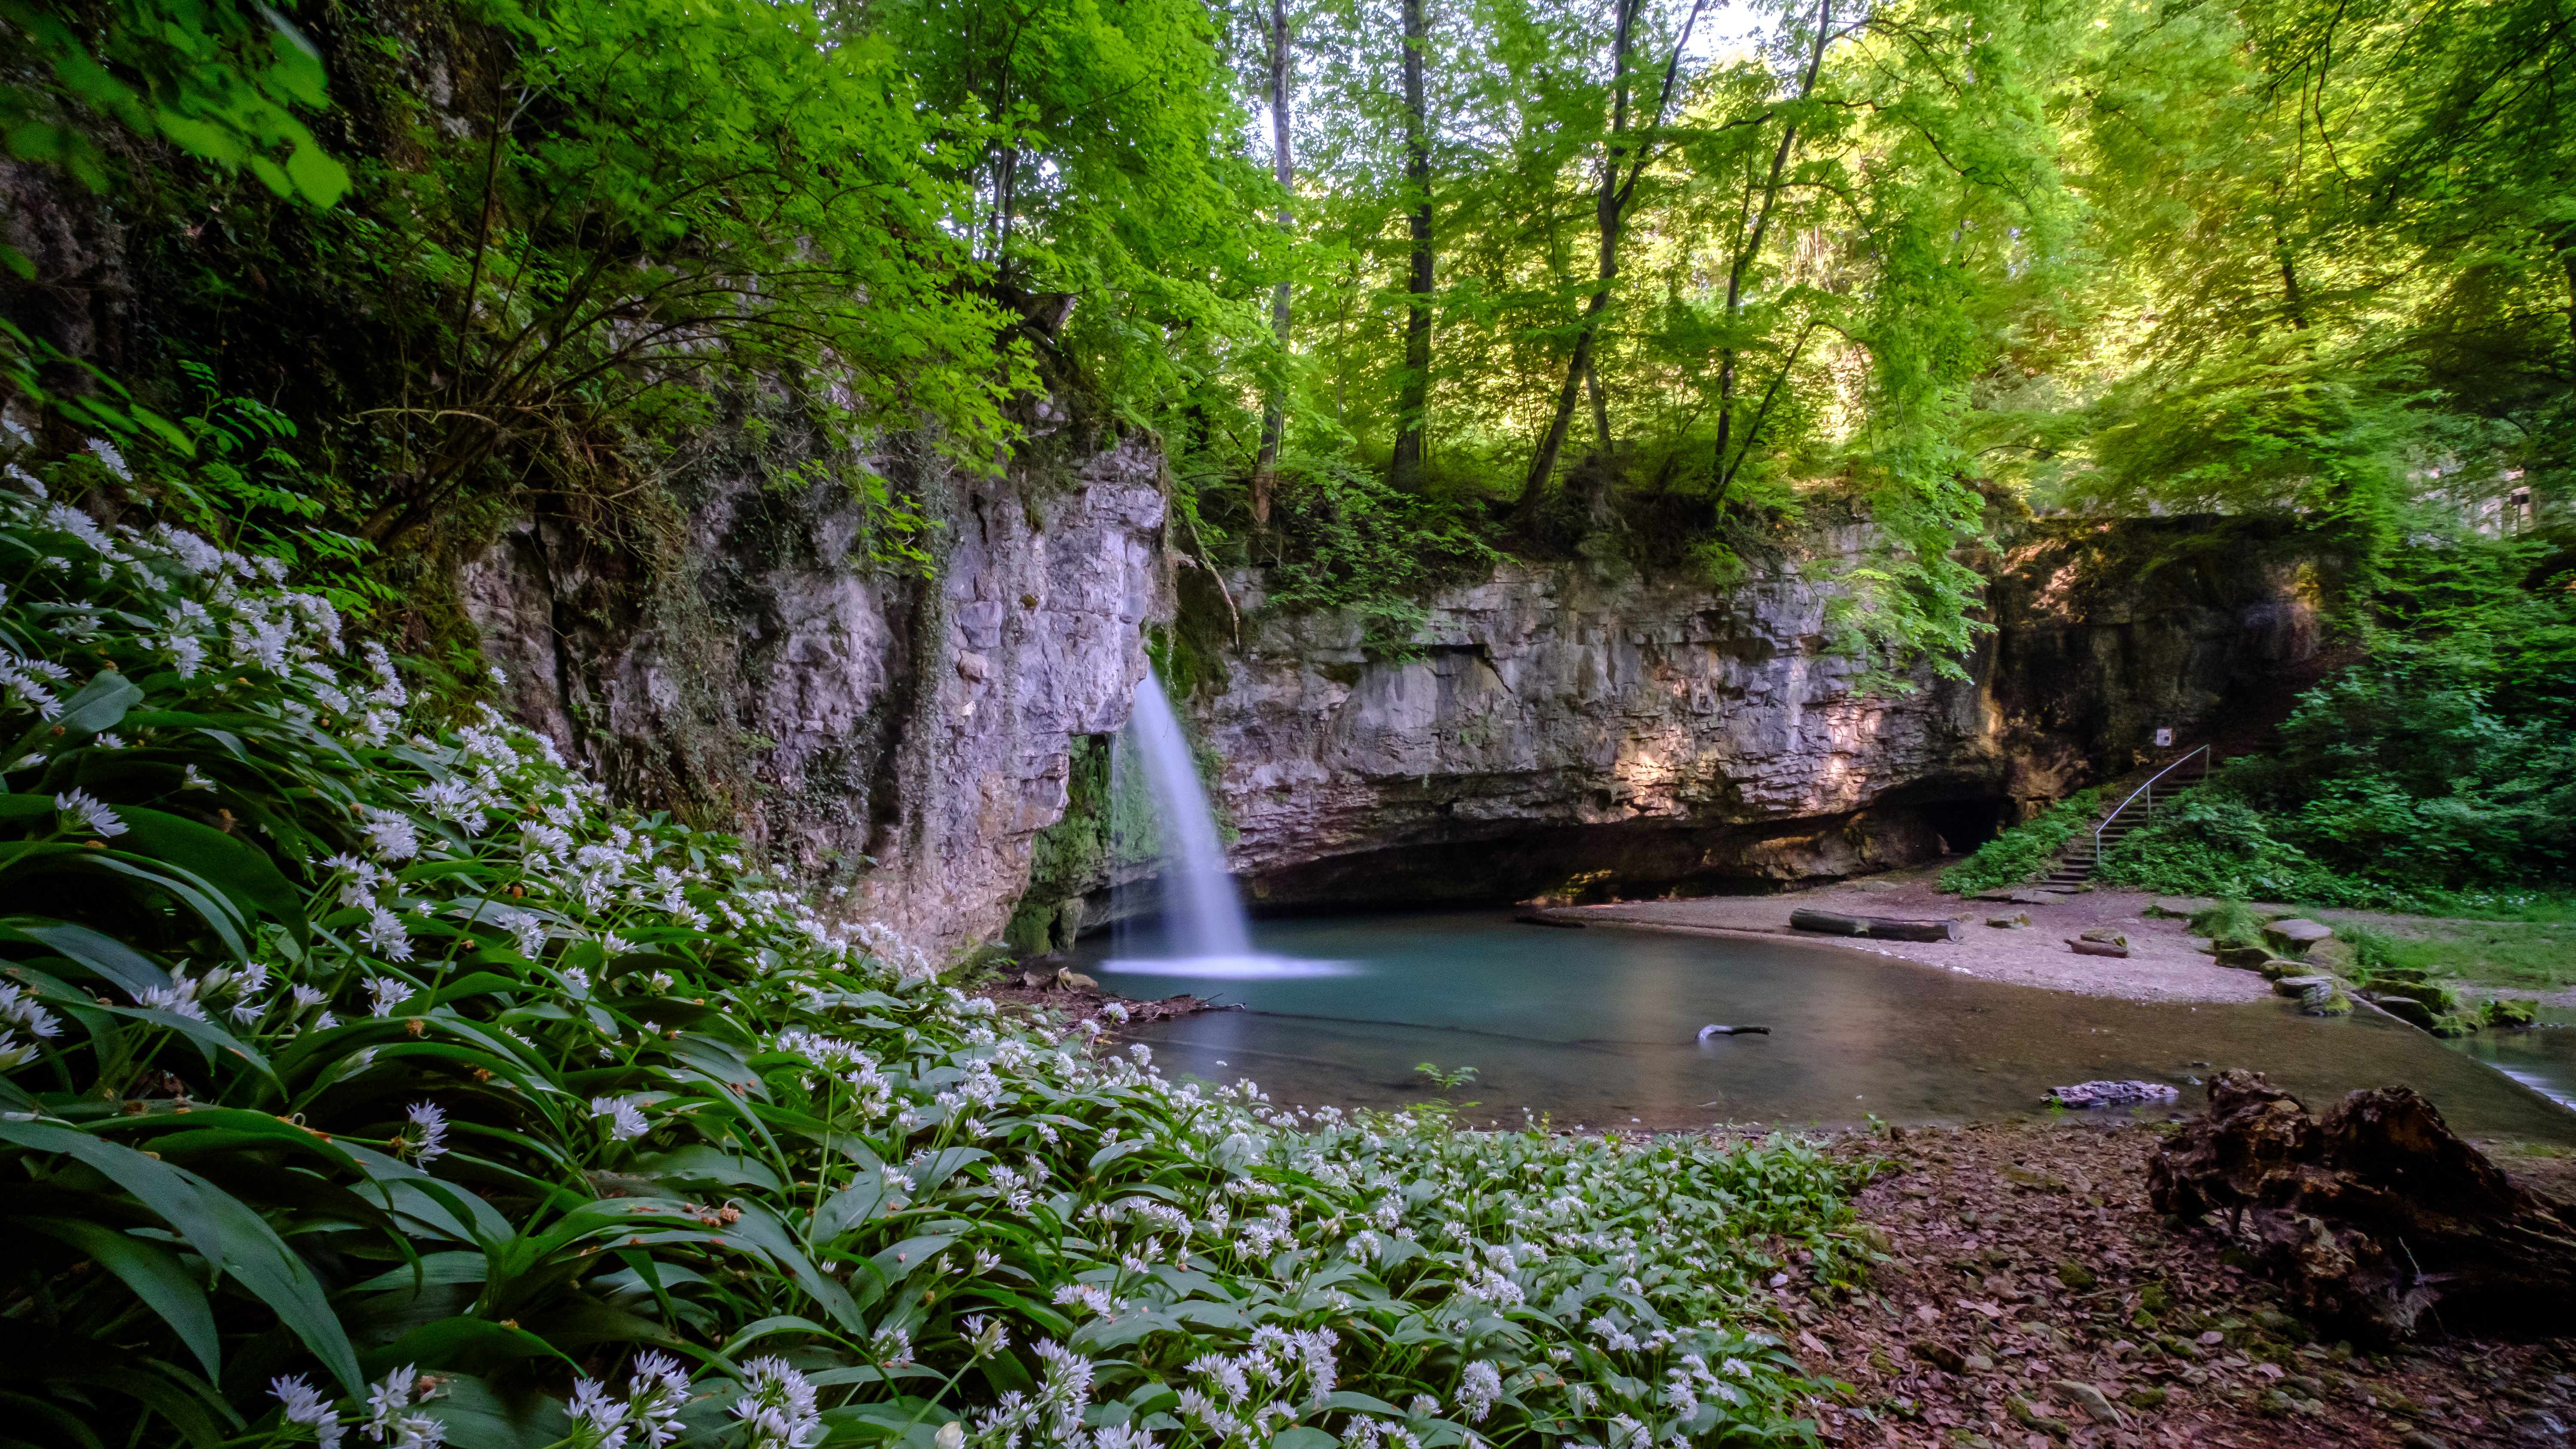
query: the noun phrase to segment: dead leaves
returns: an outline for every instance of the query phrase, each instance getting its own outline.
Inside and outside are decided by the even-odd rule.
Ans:
[[[2143,1166],[2155,1132],[2082,1126],[1914,1131],[1895,1143],[1853,1138],[1848,1152],[1891,1159],[1892,1168],[1859,1196],[1852,1236],[1886,1255],[1865,1292],[1823,1314],[1800,1304],[1798,1348],[1848,1381],[1837,1402],[1817,1405],[1818,1434],[1828,1445],[1918,1445],[1954,1449],[2349,1449],[2397,1445],[2404,1433],[2430,1434],[2455,1449],[2477,1442],[2509,1443],[2531,1414],[2576,1421],[2576,1345],[2451,1344],[2389,1363],[2317,1342],[2281,1311],[2272,1285],[2221,1262],[2224,1243],[2208,1231],[2169,1231],[2146,1204]]]

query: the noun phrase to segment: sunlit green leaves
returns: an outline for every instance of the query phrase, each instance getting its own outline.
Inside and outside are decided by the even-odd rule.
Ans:
[[[335,205],[351,185],[347,168],[323,148],[297,113],[317,111],[327,104],[325,68],[313,44],[275,7],[225,0],[133,0],[105,12],[42,0],[9,0],[0,11],[16,45],[50,72],[51,86],[11,85],[0,89],[0,141],[16,159],[60,164],[90,190],[105,191],[114,183],[110,149],[74,117],[79,110],[169,143],[192,157],[251,171],[271,192],[319,207]]]

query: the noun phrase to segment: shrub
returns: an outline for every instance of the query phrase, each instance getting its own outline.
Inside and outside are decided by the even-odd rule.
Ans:
[[[347,668],[328,603],[276,587],[278,571],[177,533],[106,533],[73,508],[0,496],[0,546],[19,581],[0,608],[0,726],[18,735],[0,804],[0,1162],[15,1437],[80,1444],[336,1442],[351,1426],[400,1446],[963,1444],[1463,1447],[1483,1437],[1614,1443],[1785,1437],[1805,1383],[1763,1326],[1783,1248],[1811,1250],[1819,1280],[1849,1277],[1837,1170],[1795,1139],[1747,1147],[1453,1132],[1435,1120],[1281,1112],[1249,1084],[1208,1092],[1072,1036],[1015,1027],[938,982],[891,936],[827,921],[741,860],[726,839],[611,809],[538,739],[485,714],[454,732],[422,731],[381,651]]]
[[[2091,828],[2099,811],[2103,791],[2098,787],[2077,793],[2057,803],[2032,820],[2005,831],[1941,875],[1938,888],[1946,892],[1969,895],[2028,882],[2042,874],[2076,835]]]
[[[2341,877],[2270,832],[2276,820],[2218,789],[2202,786],[2163,806],[2103,857],[2099,875],[2111,884],[2166,893],[2224,898],[2312,902],[2320,905],[2363,906],[2388,903],[2391,891]]]

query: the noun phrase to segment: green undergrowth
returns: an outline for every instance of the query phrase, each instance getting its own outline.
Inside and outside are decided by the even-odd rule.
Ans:
[[[2091,828],[2101,807],[2102,788],[2083,790],[2053,805],[2036,818],[2006,830],[1939,876],[1939,890],[1967,896],[2022,884],[2040,877],[2053,865],[2060,851],[2077,835]]]
[[[2375,924],[2301,907],[2260,907],[2238,900],[2218,900],[2190,914],[2189,927],[2219,952],[2258,950],[2270,958],[2260,967],[2266,976],[2328,974],[2441,1036],[2465,1036],[2489,1027],[2532,1026],[2538,1002],[2504,996],[2500,991],[2561,988],[2571,978],[2569,940],[2557,939],[2554,954],[2547,949],[2558,927],[2434,921]],[[2272,923],[2296,917],[2315,918],[2332,927],[2332,939],[2300,950],[2264,934]],[[2496,959],[2467,948],[2456,931],[2483,932],[2496,943],[2515,930],[2530,930],[2541,952],[2507,951]]]
[[[2353,942],[2364,964],[2500,990],[2557,991],[2576,985],[2576,927],[2562,923],[2430,919],[2364,924],[2326,913],[2320,917],[2340,936]]]
[[[1826,1290],[1860,1272],[1841,1168],[1795,1137],[1748,1145],[1463,1131],[1445,1114],[1293,1114],[1245,1083],[1218,1090],[1157,1075],[1144,1048],[998,1019],[884,931],[826,920],[717,836],[613,809],[540,740],[488,714],[453,730],[427,725],[381,650],[346,655],[331,604],[281,587],[279,570],[178,532],[104,531],[74,507],[0,493],[7,791],[0,795],[0,1210],[0,1383],[12,1442],[53,1445],[581,1446],[1261,1446],[1304,1449],[1804,1440],[1807,1381],[1773,1335],[1775,1274]]]

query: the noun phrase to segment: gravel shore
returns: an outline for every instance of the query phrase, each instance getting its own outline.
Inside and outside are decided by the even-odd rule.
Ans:
[[[1937,868],[1928,867],[1794,892],[1555,908],[1542,914],[1560,921],[1792,940],[1839,950],[1857,950],[1913,961],[1993,981],[2145,1002],[2247,1002],[2269,997],[2271,986],[2256,972],[2223,967],[2199,952],[2184,920],[2144,915],[2157,896],[2100,888],[2068,896],[2023,890],[2014,901],[1967,899],[1936,892]],[[1957,942],[1880,941],[1830,937],[1790,929],[1788,916],[1797,909],[1897,918],[1961,920],[1965,938]],[[2126,959],[2075,955],[2065,941],[2095,927],[2110,927],[2127,934],[2131,954]],[[2006,929],[1986,925],[1988,919],[2026,913],[2031,925]]]

